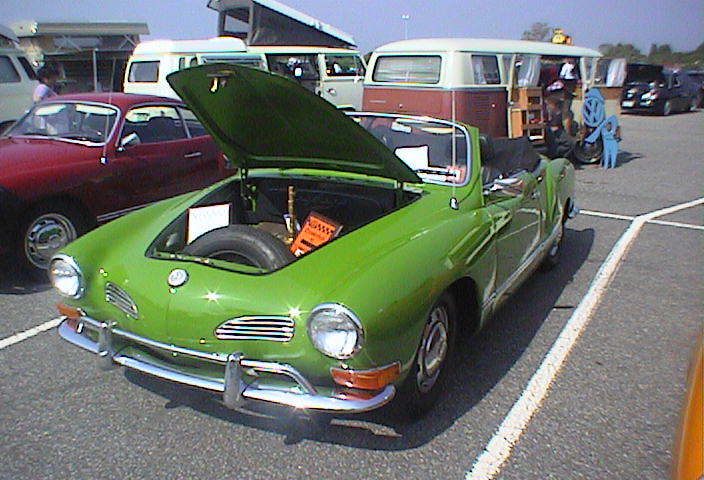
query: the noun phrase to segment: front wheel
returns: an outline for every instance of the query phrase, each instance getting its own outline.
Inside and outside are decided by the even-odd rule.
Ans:
[[[26,214],[20,230],[21,239],[20,259],[24,268],[30,273],[37,274],[46,270],[53,255],[59,250],[87,231],[87,223],[80,211],[72,206],[59,203],[55,205],[48,204],[40,205]]]
[[[594,164],[600,162],[603,155],[603,140],[599,136],[595,142],[587,142],[583,140],[580,141],[576,144],[573,152],[576,159],[583,164]]]
[[[414,363],[399,393],[398,398],[403,404],[407,413],[414,417],[420,416],[426,412],[434,405],[438,398],[449,370],[448,361],[453,353],[457,329],[457,318],[455,302],[451,295],[445,292],[433,306],[428,315]]]
[[[672,110],[672,104],[670,100],[666,100],[660,109],[660,115],[665,116],[667,116],[671,114]]]

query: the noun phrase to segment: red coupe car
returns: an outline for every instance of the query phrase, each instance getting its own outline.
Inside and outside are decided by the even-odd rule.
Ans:
[[[58,96],[37,104],[0,138],[0,251],[14,253],[31,272],[45,269],[54,252],[94,226],[156,201],[206,186],[233,173],[221,152],[191,111],[181,101],[159,97],[117,93],[93,93]]]

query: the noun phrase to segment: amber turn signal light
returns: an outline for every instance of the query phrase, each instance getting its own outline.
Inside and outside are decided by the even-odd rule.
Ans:
[[[383,388],[397,379],[400,373],[400,363],[396,362],[390,365],[370,370],[354,370],[331,367],[331,373],[335,383],[348,388],[353,388],[367,390],[378,390]]]
[[[82,315],[81,310],[77,308],[68,306],[62,302],[56,305],[58,310],[60,314],[66,317],[71,320],[75,321],[79,320]]]

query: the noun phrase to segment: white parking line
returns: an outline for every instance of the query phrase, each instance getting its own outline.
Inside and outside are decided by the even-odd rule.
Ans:
[[[678,222],[667,221],[661,220],[651,220],[647,223],[683,228],[699,230],[704,230],[704,226],[698,225],[689,224]]]
[[[596,211],[584,210],[580,210],[579,213],[584,215],[591,216],[624,220],[632,221],[636,217],[630,216],[601,212]]]
[[[631,221],[638,217],[610,213],[586,210],[581,210],[580,213],[589,216],[625,220]],[[650,219],[652,220],[647,220],[647,223],[691,229],[700,230],[704,230],[704,226],[685,223]]]
[[[15,334],[9,337],[0,340],[0,350],[5,348],[50,329],[57,327],[61,322],[61,318],[56,318],[20,333]]]
[[[466,480],[488,480],[494,478],[511,455],[512,450],[527,427],[532,417],[547,396],[550,386],[560,371],[572,348],[591,318],[621,262],[644,225],[658,217],[704,203],[704,197],[682,204],[673,206],[635,217],[628,228],[616,243],[597,273],[584,297],[570,318],[522,393],[473,465],[472,469],[466,474]]]

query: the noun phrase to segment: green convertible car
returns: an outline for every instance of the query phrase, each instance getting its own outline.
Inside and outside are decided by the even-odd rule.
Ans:
[[[344,113],[285,77],[245,67],[214,63],[174,73],[168,79],[238,169],[237,174],[206,189],[169,199],[114,221],[74,241],[52,259],[48,275],[62,296],[60,336],[97,355],[106,366],[120,365],[164,379],[221,393],[223,404],[234,409],[263,402],[302,409],[354,413],[378,408],[398,395],[412,413],[422,413],[433,405],[452,366],[452,354],[461,330],[475,331],[538,265],[553,266],[559,258],[565,220],[574,214],[574,170],[566,159],[549,160],[534,151],[527,139],[489,139],[470,126],[424,117],[367,113]]]

